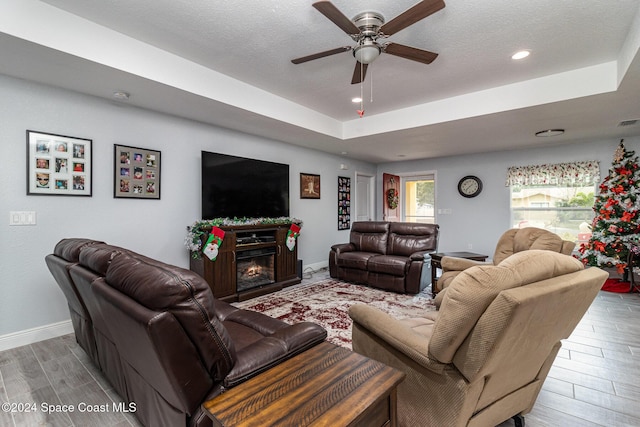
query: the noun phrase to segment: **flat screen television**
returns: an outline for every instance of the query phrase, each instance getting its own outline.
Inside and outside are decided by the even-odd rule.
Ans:
[[[202,219],[245,217],[252,218],[289,216],[289,165],[260,160],[202,151],[201,161],[202,165]]]

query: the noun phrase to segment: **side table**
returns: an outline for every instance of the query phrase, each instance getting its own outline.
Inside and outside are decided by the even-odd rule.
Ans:
[[[464,252],[446,252],[434,253],[430,254],[431,258],[431,272],[432,276],[431,281],[432,291],[432,295],[434,298],[436,294],[435,290],[435,286],[437,279],[437,269],[441,268],[441,260],[444,256],[460,258],[483,262],[487,260],[488,256],[481,254],[462,251]]]
[[[630,246],[629,254],[627,260],[627,269],[625,274],[629,274],[628,275],[630,286],[629,292],[640,292],[640,283],[636,283],[634,272],[634,268],[640,266],[640,246],[634,244]]]
[[[326,341],[203,403],[203,407],[215,427],[292,426],[320,426],[343,427],[348,426],[371,427],[396,427],[396,412],[397,386],[405,377],[405,373]]]

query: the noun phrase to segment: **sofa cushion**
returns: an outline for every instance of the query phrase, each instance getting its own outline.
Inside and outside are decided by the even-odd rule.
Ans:
[[[440,309],[440,315],[434,329],[429,348],[429,353],[442,363],[451,363],[455,353],[483,313],[501,291],[562,275],[571,273],[584,269],[583,264],[575,258],[554,252],[542,250],[529,250],[514,254],[497,266],[488,265],[471,267],[458,275],[450,284],[444,296]]]
[[[390,224],[390,229],[387,254],[391,255],[410,256],[414,253],[424,251],[428,252],[437,250],[438,234],[438,225],[432,224],[427,224],[395,222]]]
[[[173,314],[180,323],[196,347],[205,366],[215,380],[222,380],[233,367],[235,360],[235,351],[228,332],[215,314],[213,295],[206,281],[195,273],[184,269],[155,261],[151,262],[148,258],[130,253],[116,252],[106,272],[106,280],[108,284],[149,309],[156,311],[167,311]]]
[[[82,249],[88,246],[98,244],[104,244],[104,242],[96,241],[91,239],[81,238],[66,238],[68,239],[63,239],[55,246],[54,250],[54,254],[62,258],[67,261],[74,262],[78,262],[80,253]]]
[[[354,245],[357,251],[385,254],[387,249],[388,234],[389,228],[389,222],[373,221],[365,221],[363,222],[354,222],[350,234],[350,243]]]
[[[336,258],[336,263],[339,267],[356,269],[366,271],[368,270],[368,265],[369,259],[378,255],[380,255],[376,253],[368,252],[345,252]]]
[[[515,253],[531,249],[536,250],[547,250],[562,253],[562,250],[564,241],[557,235],[547,230],[533,227],[527,227],[520,229],[512,229],[505,232],[501,237],[497,244],[493,259],[494,265],[497,265],[511,255]]]
[[[404,256],[392,255],[376,255],[368,259],[368,271],[378,273],[382,273],[402,277],[406,275],[410,264],[410,259]]]
[[[98,244],[96,245],[84,247],[79,256],[79,264],[84,267],[99,275],[104,276],[112,259],[118,251],[119,248],[106,244]]]

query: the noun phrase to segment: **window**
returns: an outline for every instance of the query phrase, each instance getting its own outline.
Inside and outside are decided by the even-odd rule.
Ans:
[[[511,210],[512,228],[532,227],[543,228],[558,234],[562,239],[578,242],[581,229],[585,230],[585,225],[591,225],[594,215],[592,208],[595,200],[595,186],[585,187],[574,187],[552,186],[539,187],[533,186],[511,186]]]
[[[435,179],[433,174],[428,175],[404,177],[404,204],[403,209],[404,221],[409,222],[435,224]]]
[[[537,227],[552,231],[563,239],[581,243],[590,237],[590,226],[594,216],[593,207],[595,200],[596,186],[599,181],[599,169],[596,161],[520,167],[513,167],[509,169],[506,185],[510,186],[511,212],[511,224],[512,228]]]

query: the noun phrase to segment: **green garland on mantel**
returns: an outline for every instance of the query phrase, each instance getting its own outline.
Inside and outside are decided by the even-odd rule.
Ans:
[[[264,225],[281,225],[296,224],[301,227],[303,223],[300,219],[289,217],[274,217],[248,218],[244,217],[240,218],[230,218],[216,218],[208,220],[203,220],[195,221],[191,226],[187,226],[187,235],[184,243],[194,259],[199,259],[201,256],[202,240],[202,236],[209,233],[214,226],[220,227],[225,226]]]

